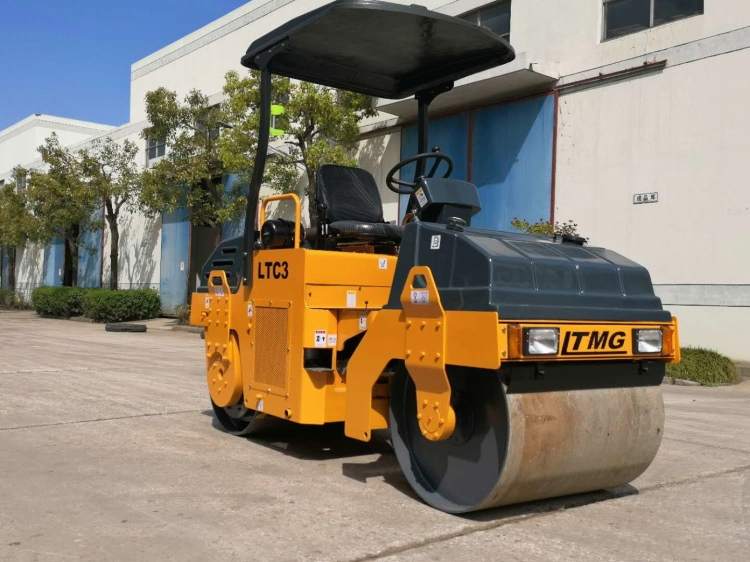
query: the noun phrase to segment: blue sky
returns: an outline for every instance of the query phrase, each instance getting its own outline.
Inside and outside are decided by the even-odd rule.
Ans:
[[[244,4],[247,0],[16,0],[0,0],[0,131],[35,112],[120,126],[128,121],[130,65],[140,59]]]

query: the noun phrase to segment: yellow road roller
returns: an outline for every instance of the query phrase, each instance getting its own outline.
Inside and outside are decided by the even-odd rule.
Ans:
[[[242,60],[243,66],[260,71],[261,97],[258,141],[243,237],[222,241],[203,268],[203,285],[191,297],[191,323],[205,328],[207,383],[217,421],[229,434],[247,435],[261,416],[272,416],[300,424],[343,423],[347,437],[369,442],[374,431],[390,428],[393,447],[406,479],[425,502],[445,512],[458,513],[623,485],[638,477],[654,459],[662,438],[664,415],[660,387],[667,364],[679,361],[677,321],[660,305],[647,270],[613,251],[589,246],[579,236],[536,236],[471,228],[472,218],[482,209],[476,185],[450,177],[454,164],[449,154],[427,146],[428,108],[437,96],[452,89],[454,82],[514,60],[512,46],[487,29],[421,7],[366,0],[339,0],[296,18],[252,43]],[[408,197],[408,212],[402,225],[386,223],[376,179],[365,170],[335,165],[323,165],[317,174],[316,228],[304,230],[299,199],[291,194],[268,197],[258,205],[271,126],[272,74],[388,99],[414,98],[418,111],[418,153],[398,163],[386,176],[387,188]],[[288,199],[295,207],[295,219],[266,218],[268,203]]]

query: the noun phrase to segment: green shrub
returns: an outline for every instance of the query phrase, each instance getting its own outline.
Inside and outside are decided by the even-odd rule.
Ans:
[[[736,366],[729,358],[711,350],[689,347],[682,347],[681,352],[681,363],[667,366],[667,376],[675,378],[699,382],[704,385],[733,384],[740,382],[741,378]]]
[[[176,307],[174,313],[177,320],[178,325],[190,325],[190,307],[189,303],[184,305],[180,305]]]
[[[40,287],[32,292],[32,305],[37,314],[67,318],[75,316],[85,316],[92,319],[96,322],[120,322],[153,318],[157,317],[161,310],[161,304],[158,292],[154,290],[144,289],[112,291],[108,289],[92,288],[88,289],[69,287]]]
[[[24,300],[20,293],[0,288],[0,309],[21,309],[28,308],[27,304]]]
[[[103,322],[107,323],[140,320],[158,317],[161,310],[161,304],[159,292],[149,289],[141,289],[114,291],[103,289],[94,289],[86,291],[84,310],[87,317],[97,322]]]
[[[68,317],[81,316],[84,310],[84,303],[83,301],[84,289],[72,287],[48,287],[44,286],[36,289],[32,292],[32,306],[37,313],[41,315],[45,315],[70,318]]]

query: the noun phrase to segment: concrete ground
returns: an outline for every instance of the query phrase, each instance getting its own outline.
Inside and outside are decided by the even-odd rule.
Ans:
[[[302,428],[279,422],[255,439],[234,438],[214,429],[204,384],[202,340],[194,334],[152,330],[145,334],[106,333],[101,326],[40,319],[29,313],[0,312],[0,561],[131,560],[180,560],[451,561],[468,560],[579,561],[750,560],[750,381],[734,388],[663,387],[667,416],[663,445],[652,467],[629,488],[483,512],[467,518],[448,515],[424,506],[411,492],[383,435],[369,445],[344,439],[342,427]]]

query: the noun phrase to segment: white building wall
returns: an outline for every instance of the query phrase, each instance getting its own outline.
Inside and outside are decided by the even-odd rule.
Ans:
[[[54,133],[58,136],[63,146],[69,146],[112,130],[111,126],[44,115],[33,115],[0,132],[0,179],[7,179],[15,166],[26,166],[39,159],[38,147],[44,144],[45,140]]]
[[[131,121],[145,120],[145,94],[162,86],[175,91],[181,97],[196,88],[209,96],[222,91],[225,75],[229,70],[246,71],[239,62],[252,41],[293,18],[328,2],[324,0],[256,0],[241,7],[220,19],[132,65],[131,72]]]
[[[666,308],[680,314],[683,344],[710,345],[735,358],[750,359],[743,335],[735,328],[750,320],[750,261],[744,258],[750,254],[750,193],[745,160],[750,148],[745,124],[750,124],[750,108],[745,100],[750,84],[750,74],[744,71],[750,63],[749,49],[668,67],[659,72],[560,96],[557,149],[556,218],[560,220],[574,219],[592,244],[608,247],[646,266]],[[659,203],[633,205],[633,194],[658,191]]]
[[[389,222],[398,220],[398,212],[399,196],[388,189],[385,182],[386,175],[394,165],[400,162],[401,132],[397,131],[388,134],[371,137],[360,142],[356,153],[356,157],[360,166],[372,173],[380,189],[380,193],[383,204],[384,219]]]
[[[551,2],[547,0],[517,0],[512,3],[511,24],[511,43],[517,52],[531,53],[531,60],[544,60],[554,62],[558,67],[560,77],[637,57],[701,39],[718,35],[750,25],[750,3],[745,0],[705,0],[705,13],[612,40],[602,42],[602,28],[603,12],[601,0],[568,0]],[[450,3],[441,10],[455,15],[464,12],[468,1]],[[473,2],[473,4],[486,4],[489,2]]]
[[[29,244],[26,248],[18,249],[16,257],[16,290],[26,302],[31,302],[31,294],[34,289],[43,285],[44,271],[44,245],[40,244]]]

